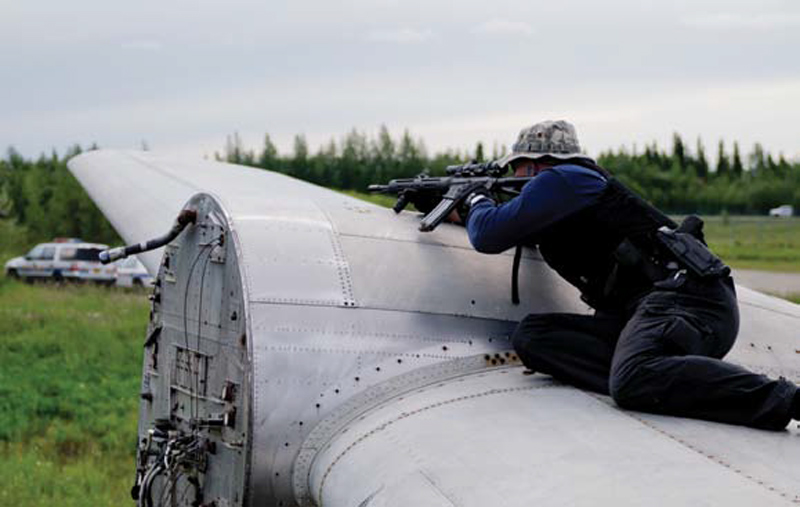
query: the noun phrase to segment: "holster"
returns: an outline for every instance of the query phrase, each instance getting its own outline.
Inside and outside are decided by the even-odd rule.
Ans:
[[[714,254],[695,236],[686,232],[680,232],[680,229],[674,230],[663,225],[656,233],[656,237],[660,242],[674,257],[677,262],[691,273],[701,278],[717,278],[729,276],[731,270],[721,259]]]
[[[656,233],[656,237],[664,248],[674,256],[676,261],[689,272],[701,278],[716,278],[729,276],[731,270],[723,261],[708,249],[704,237],[702,219],[694,215],[688,215],[676,230],[661,226]]]
[[[620,266],[637,269],[657,287],[675,289],[685,282],[685,272],[700,278],[724,277],[730,275],[730,268],[708,249],[704,241],[703,230],[703,222],[699,217],[692,215],[685,219],[676,230],[663,225],[655,234],[655,250],[646,255],[640,248],[627,238],[620,243],[614,252],[614,256],[617,263],[606,281],[605,293],[610,294],[617,279],[617,273]]]

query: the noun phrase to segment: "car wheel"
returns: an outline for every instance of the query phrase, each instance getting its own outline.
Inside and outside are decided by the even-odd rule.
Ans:
[[[132,286],[137,287],[143,287],[143,283],[141,279],[138,278],[134,278],[132,281]]]
[[[6,274],[9,278],[16,280],[18,280],[20,277],[16,269],[9,269]]]
[[[62,284],[64,283],[64,279],[60,271],[54,271],[52,276],[52,280],[57,284]]]

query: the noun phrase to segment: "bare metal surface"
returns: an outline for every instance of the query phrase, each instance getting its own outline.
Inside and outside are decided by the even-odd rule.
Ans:
[[[624,412],[610,405],[607,400],[553,382],[541,376],[522,376],[520,368],[499,368],[429,385],[384,403],[353,422],[317,454],[311,474],[310,488],[317,505],[359,505],[369,497],[369,506],[409,506],[417,493],[406,486],[423,478],[454,506],[501,506],[690,505],[795,505],[798,480],[791,475],[800,463],[796,450],[798,433],[771,434],[752,429],[723,427],[717,424]],[[745,451],[732,444],[753,441]]]
[[[510,254],[487,256],[472,251],[462,228],[445,224],[431,234],[418,233],[415,213],[400,214],[274,173],[220,163],[163,158],[150,153],[101,151],[83,155],[70,162],[70,167],[127,242],[142,241],[168,227],[186,201],[197,192],[211,192],[221,227],[235,240],[218,261],[236,281],[225,282],[240,292],[247,357],[243,361],[245,391],[251,393],[245,428],[244,477],[239,481],[234,465],[209,470],[208,481],[217,484],[219,504],[235,504],[235,497],[252,506],[321,502],[327,505],[589,505],[589,498],[615,499],[615,505],[686,505],[713,484],[709,505],[782,505],[800,492],[800,482],[786,469],[798,469],[797,430],[770,433],[699,422],[621,412],[604,400],[506,368],[494,355],[506,353],[513,324],[530,311],[587,311],[575,292],[548,269],[533,250],[526,252],[520,274],[522,306],[510,304]],[[800,349],[796,335],[800,313],[797,306],[741,288],[742,334],[731,358],[757,370],[799,379]],[[187,278],[185,259],[199,248],[194,232],[185,231],[175,243],[183,267],[164,274],[180,288]],[[173,334],[183,332],[181,294],[165,298]],[[204,309],[232,304],[213,300],[222,284],[203,292]],[[162,259],[152,253],[144,262],[153,273]],[[153,403],[166,408],[170,404],[157,394]],[[767,457],[784,447],[787,451],[777,460]],[[190,287],[191,298],[199,298],[199,287]],[[731,469],[706,456],[716,456]]]

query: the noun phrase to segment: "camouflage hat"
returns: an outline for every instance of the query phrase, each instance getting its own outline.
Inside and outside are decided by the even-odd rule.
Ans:
[[[521,131],[516,142],[512,146],[512,152],[498,161],[500,166],[504,166],[514,160],[521,158],[536,159],[544,157],[550,157],[561,159],[581,158],[593,160],[582,154],[574,126],[568,122],[561,120],[557,121],[546,121],[538,123]]]

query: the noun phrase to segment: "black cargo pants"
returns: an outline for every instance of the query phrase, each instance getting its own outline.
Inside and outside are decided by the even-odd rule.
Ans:
[[[797,387],[783,378],[775,380],[721,360],[734,344],[738,330],[739,318],[734,285],[730,278],[707,281],[688,280],[677,290],[655,290],[638,300],[630,318],[598,315],[550,314],[530,314],[519,325],[513,336],[514,347],[525,365],[535,371],[548,374],[564,382],[603,394],[610,394],[619,406],[634,410],[688,417],[775,430],[783,429],[791,419],[791,406]]]

